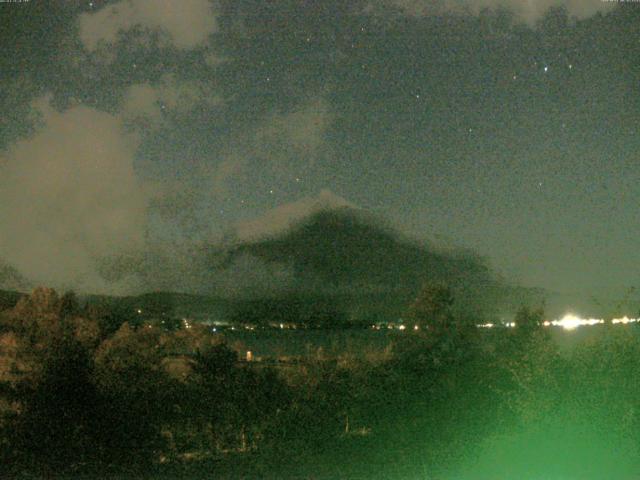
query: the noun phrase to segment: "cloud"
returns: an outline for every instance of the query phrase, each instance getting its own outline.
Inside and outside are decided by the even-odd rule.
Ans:
[[[324,133],[328,124],[330,117],[326,104],[320,100],[316,100],[302,106],[295,111],[284,114],[274,114],[267,118],[262,127],[258,130],[257,139],[259,143],[273,144],[277,143],[286,148],[304,151],[312,151],[317,149],[322,142]]]
[[[42,124],[33,136],[18,142],[0,156],[0,256],[33,282],[61,288],[72,288],[82,291],[113,291],[119,285],[106,283],[99,273],[100,262],[105,258],[113,258],[139,251],[143,247],[148,194],[137,181],[133,165],[134,154],[137,146],[135,139],[125,134],[119,118],[84,106],[76,106],[64,112],[57,112],[50,107],[48,99],[39,99],[34,105],[42,114]]]
[[[486,8],[492,9],[504,8],[513,12],[518,19],[530,25],[534,25],[551,7],[565,7],[570,17],[581,19],[587,18],[601,11],[605,11],[613,7],[608,3],[614,3],[600,0],[393,0],[394,4],[411,14],[418,15],[440,14],[446,12],[470,13],[475,14]]]
[[[231,155],[218,164],[211,173],[211,183],[213,195],[218,198],[222,198],[229,194],[229,181],[243,171],[243,167],[244,161],[239,156]]]
[[[85,47],[91,51],[95,51],[100,42],[113,43],[117,40],[119,32],[127,31],[137,26],[153,31],[159,31],[168,35],[172,42],[177,48],[186,49],[194,48],[206,42],[208,36],[216,31],[217,27],[216,18],[208,0],[121,0],[120,2],[102,9],[94,13],[84,13],[79,16],[80,38]]]
[[[320,99],[314,99],[293,111],[284,113],[273,112],[265,116],[252,131],[242,135],[240,139],[230,144],[222,155],[220,161],[203,172],[209,179],[209,192],[215,199],[221,199],[227,196],[232,189],[232,183],[242,181],[244,175],[255,170],[253,162],[260,164],[260,170],[264,172],[261,179],[268,183],[276,183],[291,180],[292,172],[299,172],[301,161],[307,166],[313,162],[315,156],[324,144],[324,135],[331,119],[331,114],[325,102]]]
[[[198,81],[178,79],[174,74],[167,74],[162,76],[159,82],[152,84],[148,82],[132,85],[125,94],[122,106],[122,113],[127,120],[143,119],[157,124],[163,117],[163,112],[170,112],[176,114],[184,114],[197,107],[205,105],[210,107],[222,103],[221,97],[212,94],[204,83]]]

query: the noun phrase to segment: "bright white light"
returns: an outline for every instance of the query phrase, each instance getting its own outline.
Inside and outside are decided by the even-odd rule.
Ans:
[[[574,314],[568,313],[561,318],[552,321],[546,320],[541,324],[545,327],[553,326],[560,327],[566,330],[574,330],[581,326],[592,326],[605,323],[604,319],[590,318],[582,318]],[[640,318],[629,318],[626,316],[619,318],[615,318],[611,320],[611,324],[620,324],[624,325],[632,323],[640,323]],[[491,328],[496,325],[492,323],[486,323],[475,325],[479,328]],[[515,322],[507,322],[503,324],[505,327],[512,328],[516,326]]]
[[[561,327],[567,330],[571,330],[576,328],[582,324],[581,319],[575,316],[576,315],[566,314],[562,319],[554,321],[553,324]]]
[[[567,314],[561,319],[552,321],[550,325],[559,326],[567,330],[572,330],[580,326],[584,326],[585,325],[590,326],[604,323],[603,319],[597,319],[593,318],[585,319],[579,317],[573,314]]]
[[[397,328],[402,331],[405,330],[406,326],[405,328],[405,325],[401,325]]]
[[[615,324],[619,324],[619,323],[623,324],[634,323],[638,322],[638,319],[628,318],[627,316],[623,316],[625,317],[612,319],[612,323]]]

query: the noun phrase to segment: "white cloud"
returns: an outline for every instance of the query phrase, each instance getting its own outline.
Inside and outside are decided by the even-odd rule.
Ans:
[[[117,3],[100,10],[95,13],[85,13],[79,16],[80,36],[81,40],[87,49],[91,51],[95,50],[101,41],[112,43],[117,40],[119,32],[129,30],[137,26],[147,29],[166,33],[176,47],[183,49],[190,49],[204,43],[209,35],[217,30],[216,18],[208,0],[122,0]]]
[[[569,16],[581,19],[587,18],[601,11],[605,11],[612,8],[611,2],[600,0],[392,0],[395,4],[411,14],[420,15],[439,14],[445,11],[458,12],[464,12],[476,14],[485,8],[493,9],[498,8],[504,8],[513,12],[520,21],[533,25],[552,7],[566,7]]]
[[[81,105],[61,113],[50,108],[47,98],[35,102],[43,116],[42,126],[32,137],[18,142],[0,158],[0,258],[4,258],[34,283],[84,291],[113,290],[116,286],[106,284],[98,272],[99,262],[105,258],[129,254],[140,250],[143,246],[148,195],[137,181],[133,166],[136,141],[122,132],[120,119]]]

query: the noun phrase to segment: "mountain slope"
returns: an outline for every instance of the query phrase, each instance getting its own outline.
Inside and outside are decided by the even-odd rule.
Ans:
[[[281,234],[296,224],[312,215],[325,210],[338,210],[344,208],[359,210],[354,204],[328,190],[323,190],[316,196],[303,198],[294,202],[284,204],[266,212],[263,216],[252,220],[236,223],[235,233],[239,241],[244,242],[256,241]]]
[[[508,285],[494,274],[481,258],[471,253],[457,250],[438,250],[403,237],[364,211],[345,206],[340,208],[320,209],[293,223],[286,231],[257,240],[237,243],[227,253],[226,265],[230,265],[239,257],[251,257],[267,265],[278,265],[289,270],[291,277],[288,290],[281,293],[281,297],[322,295],[341,297],[339,303],[363,310],[368,304],[374,309],[389,307],[389,314],[401,315],[423,283],[431,281],[444,282],[451,286],[456,297],[458,310],[476,314],[499,312],[514,302],[514,295],[525,298],[529,292]]]

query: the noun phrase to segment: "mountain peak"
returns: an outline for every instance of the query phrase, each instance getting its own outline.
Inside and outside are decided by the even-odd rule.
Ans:
[[[284,204],[267,211],[260,217],[246,221],[238,222],[235,227],[238,240],[242,242],[259,240],[277,235],[287,230],[293,225],[310,216],[322,211],[329,210],[348,209],[359,210],[356,205],[327,189],[322,189],[317,196],[304,197],[296,201]]]

